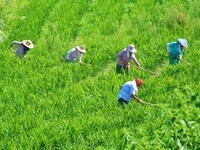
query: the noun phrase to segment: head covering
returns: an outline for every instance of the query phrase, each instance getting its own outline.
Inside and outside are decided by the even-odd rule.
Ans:
[[[179,43],[183,46],[187,48],[188,48],[187,41],[188,40],[184,39],[178,38]]]
[[[142,84],[143,82],[140,78],[136,78],[135,80],[137,84],[140,88],[142,88]]]
[[[132,44],[131,43],[128,47],[129,52],[134,53],[138,51],[136,50],[134,45]]]
[[[127,56],[128,58],[133,56],[135,55],[130,55],[130,53],[134,53],[138,51],[136,50],[134,45],[132,44],[130,44],[126,50],[127,52]]]
[[[34,45],[31,40],[24,40],[22,41],[23,45],[30,49],[30,48],[34,48]]]
[[[77,46],[78,51],[82,53],[86,53],[85,46],[83,45],[79,46]]]

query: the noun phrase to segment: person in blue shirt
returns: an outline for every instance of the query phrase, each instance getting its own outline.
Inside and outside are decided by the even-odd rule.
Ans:
[[[126,82],[121,88],[119,93],[118,96],[118,100],[119,104],[124,105],[124,104],[128,104],[131,99],[136,101],[137,102],[144,104],[155,105],[155,104],[148,103],[141,100],[135,96],[138,91],[138,87],[142,88],[142,85],[143,81],[139,78],[134,79],[136,80]]]
[[[182,56],[183,50],[184,48],[188,48],[187,40],[185,39],[177,38],[179,39],[175,42],[172,42],[167,44],[167,51],[169,58],[169,63],[173,65],[175,64],[179,64],[181,60],[182,62],[183,60]]]
[[[31,40],[23,40],[22,42],[14,41],[13,40],[9,48],[11,50],[12,50],[12,46],[15,45],[17,46],[16,53],[17,56],[24,56],[22,57],[26,58],[27,52],[32,48],[34,48],[34,45]]]

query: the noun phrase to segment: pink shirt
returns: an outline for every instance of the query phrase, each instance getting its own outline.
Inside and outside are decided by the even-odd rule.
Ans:
[[[68,51],[65,57],[66,60],[72,61],[76,61],[76,58],[78,58],[81,63],[82,60],[81,59],[83,55],[83,54],[80,53],[77,49],[78,48],[73,48],[69,51]]]
[[[140,64],[137,60],[134,54],[134,57],[129,57],[128,59],[126,49],[125,49],[123,50],[117,54],[118,59],[117,62],[118,65],[123,66],[125,65],[125,67],[129,67],[130,65],[130,61],[133,60],[137,66],[140,66]],[[122,63],[120,59],[120,57],[123,61]]]

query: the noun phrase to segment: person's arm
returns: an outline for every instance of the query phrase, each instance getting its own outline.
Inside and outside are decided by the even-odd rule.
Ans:
[[[81,58],[83,57],[80,57],[79,59],[79,63],[82,64],[83,63]]]
[[[133,60],[137,67],[142,70],[142,67],[141,67],[139,62],[138,61],[136,57],[134,57]]]
[[[79,63],[82,64],[83,63],[82,60],[83,54],[78,51],[78,55]]]
[[[13,45],[21,45],[22,43],[23,42],[14,41],[10,44]]]
[[[134,95],[132,94],[131,96],[133,100],[134,100],[139,103],[143,104],[147,104],[152,106],[156,106],[156,104],[152,104],[147,102],[145,102],[141,100]]]
[[[132,93],[131,97],[132,99],[139,103],[140,103],[144,102],[138,98],[134,95]]]
[[[168,53],[169,55],[175,58],[181,60],[179,61],[183,61],[182,55],[181,54],[178,56],[176,56],[170,53]]]
[[[26,56],[27,52],[28,51],[25,51],[23,55],[24,58],[28,57]]]
[[[14,41],[12,41],[10,46],[9,49],[14,52],[12,49],[13,44],[14,45],[17,45],[18,46],[22,44],[22,42]]]
[[[12,50],[12,46],[14,45],[18,45],[22,44],[22,42],[14,41],[12,41],[10,46],[9,49]]]
[[[179,58],[180,59],[178,60],[183,61],[182,55],[180,53]]]

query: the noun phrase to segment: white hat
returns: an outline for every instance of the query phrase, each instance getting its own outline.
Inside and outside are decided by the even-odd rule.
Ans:
[[[22,42],[24,46],[26,46],[28,48],[34,48],[34,44],[30,41],[32,40],[23,40]]]
[[[134,45],[132,44],[130,44],[128,48],[129,52],[134,53],[138,51],[136,50]]]
[[[85,46],[83,45],[79,46],[77,46],[78,51],[80,51],[82,53],[86,53]]]
[[[178,38],[179,43],[183,46],[187,48],[188,48],[187,41],[188,40],[184,39]]]

